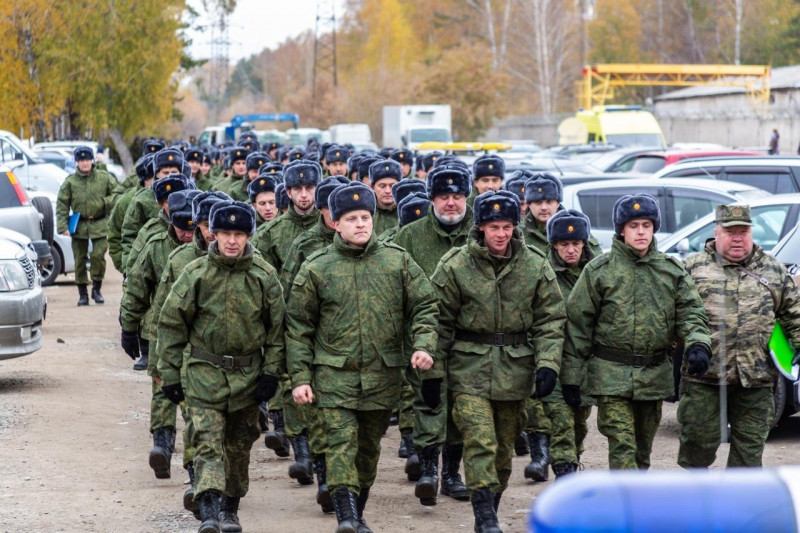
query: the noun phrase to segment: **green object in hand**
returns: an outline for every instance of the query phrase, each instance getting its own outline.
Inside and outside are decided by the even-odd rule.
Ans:
[[[771,356],[774,363],[779,372],[787,378],[793,381],[797,380],[800,373],[800,365],[792,364],[795,357],[795,351],[790,341],[786,336],[780,323],[776,322],[768,344]]]

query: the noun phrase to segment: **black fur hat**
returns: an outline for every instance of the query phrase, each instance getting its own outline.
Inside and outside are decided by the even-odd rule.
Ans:
[[[201,191],[193,190],[186,190],[184,191],[178,191],[170,195],[167,200],[168,204],[170,221],[173,226],[186,231],[193,231],[195,227],[195,223],[193,219],[192,206],[193,199],[201,194]]]
[[[426,185],[424,181],[416,178],[404,178],[392,186],[392,193],[395,203],[399,205],[404,198],[414,193],[418,192],[424,194],[426,193]]]
[[[334,162],[343,162],[347,163],[350,156],[349,150],[342,146],[336,145],[330,145],[325,152],[324,158],[327,164]]]
[[[529,203],[536,201],[547,200],[557,200],[559,203],[563,201],[563,186],[560,179],[549,173],[538,173],[526,181],[525,186],[526,202]]]
[[[406,149],[399,149],[393,151],[390,156],[391,159],[399,163],[413,165],[414,161],[413,155],[411,151]]]
[[[479,157],[474,161],[472,170],[473,174],[473,180],[476,180],[482,177],[488,176],[504,178],[505,170],[505,164],[502,158],[494,154],[486,154]]]
[[[590,220],[586,215],[577,210],[571,209],[564,209],[553,215],[547,222],[546,227],[548,242],[553,243],[560,241],[588,241],[591,231]]]
[[[434,164],[436,160],[444,155],[440,152],[435,151],[424,155],[422,159],[422,167],[427,173],[432,169]]]
[[[164,142],[154,139],[150,139],[143,142],[143,153],[148,154],[153,154],[165,148],[166,146]]]
[[[185,154],[185,161],[188,162],[194,161],[198,162],[202,162],[203,157],[204,153],[203,151],[196,147],[191,147]]]
[[[161,168],[168,167],[174,167],[181,170],[183,165],[184,159],[183,153],[177,149],[167,148],[161,150],[154,155],[153,161],[154,175],[158,173]]]
[[[214,234],[221,230],[234,231],[240,231],[252,236],[255,231],[256,223],[256,213],[254,209],[251,205],[244,202],[232,201],[224,201],[215,203],[210,209],[209,228],[211,233]]]
[[[328,205],[332,220],[337,221],[340,217],[348,212],[356,210],[367,210],[374,216],[376,208],[376,196],[370,187],[358,181],[352,181],[347,184],[336,187],[330,194],[328,200]]]
[[[324,179],[320,182],[315,190],[315,205],[317,209],[326,208],[328,207],[328,200],[330,195],[337,187],[351,183],[352,181],[341,175],[334,175]]]
[[[145,180],[154,178],[153,160],[154,154],[147,153],[140,158],[135,167],[135,170],[140,184],[143,184]]]
[[[368,155],[361,158],[358,163],[357,167],[358,173],[358,180],[362,182],[366,182],[369,178],[369,169],[372,164],[379,161],[384,161],[384,159],[379,156],[375,155]]]
[[[93,152],[91,148],[86,146],[77,146],[73,151],[74,161],[89,160],[93,160],[94,156]]]
[[[434,162],[432,168],[435,168],[442,165],[454,163],[458,164],[462,164],[471,171],[468,165],[456,156],[451,154],[439,156]]]
[[[289,207],[290,201],[284,183],[279,183],[276,188],[275,193],[276,208],[280,209],[285,209]]]
[[[258,141],[257,135],[251,131],[248,131],[241,134],[240,135],[238,139],[238,143],[241,143],[245,141]]]
[[[395,150],[395,148],[389,147],[384,147],[379,150],[378,155],[383,158],[385,159],[389,159],[391,155]]]
[[[267,173],[272,174],[281,173],[281,178],[284,165],[282,163],[275,161],[270,161],[261,166],[258,170],[260,175]]]
[[[325,160],[327,163],[327,158],[325,157],[328,149],[333,146],[335,145],[335,143],[327,142],[323,142],[325,143],[321,143],[318,150],[320,158],[320,161]]]
[[[246,159],[246,170],[258,170],[262,166],[270,161],[269,155],[261,152],[255,152],[249,154]]]
[[[432,169],[427,175],[427,189],[428,197],[432,200],[436,195],[452,193],[461,194],[467,196],[470,194],[472,187],[472,181],[469,172],[459,165],[449,164]]]
[[[259,176],[248,184],[247,190],[250,201],[254,203],[258,195],[265,192],[274,192],[280,180],[274,176],[276,175],[264,174]]]
[[[347,174],[349,178],[354,172],[358,172],[358,165],[365,156],[360,153],[351,156],[348,160],[348,167]]]
[[[398,219],[400,227],[425,217],[431,204],[430,200],[424,192],[415,192],[406,196],[398,205]]]
[[[242,139],[237,143],[239,147],[245,148],[248,152],[256,152],[260,150],[260,144],[255,138]]]
[[[283,170],[284,182],[287,189],[303,185],[316,186],[320,181],[322,174],[322,170],[319,164],[315,162],[303,160],[294,160],[285,166]]]
[[[248,154],[249,156],[249,151],[244,147],[240,146],[230,150],[228,155],[231,166],[235,162],[241,160],[246,161]]]
[[[379,181],[383,179],[394,179],[398,181],[402,178],[402,167],[399,163],[391,159],[387,159],[377,161],[371,164],[369,168],[369,174],[370,184],[374,186]]]
[[[292,148],[288,153],[288,157],[290,161],[298,160],[303,159],[305,155],[305,151],[303,149],[299,148]]]
[[[515,226],[519,224],[521,213],[521,207],[518,197],[514,194],[508,191],[496,191],[490,190],[476,197],[473,205],[474,221],[474,226],[479,226],[485,223],[495,221],[511,221]]]
[[[211,165],[211,158],[207,153],[203,153],[202,155],[201,164],[206,164]]]
[[[230,196],[221,191],[205,191],[194,197],[192,201],[192,217],[196,225],[197,224],[210,219],[210,210],[213,205],[218,202],[232,200]]]
[[[660,230],[661,215],[659,205],[657,201],[653,196],[641,193],[633,195],[625,195],[618,199],[614,205],[613,212],[613,222],[616,234],[621,234],[625,224],[631,220],[641,218],[652,219],[654,226],[654,233]]]
[[[519,199],[521,203],[525,201],[525,178],[512,178],[507,179],[503,185],[503,189],[516,194]]]
[[[187,179],[182,174],[171,174],[155,181],[152,186],[153,191],[156,202],[160,204],[167,200],[170,194],[177,191],[181,191],[189,189]]]
[[[187,178],[188,183],[191,187],[189,188],[194,188],[194,180],[191,179],[192,173],[191,168],[188,163],[188,162],[184,160],[181,166],[181,172],[180,172],[183,176]]]

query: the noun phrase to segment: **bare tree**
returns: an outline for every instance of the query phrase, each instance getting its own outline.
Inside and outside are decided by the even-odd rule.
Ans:
[[[496,71],[504,63],[506,54],[508,30],[511,17],[511,12],[513,0],[502,0],[502,15],[499,28],[496,27],[495,18],[495,11],[493,5],[492,0],[465,0],[466,4],[470,7],[481,17],[486,21],[485,37],[489,43],[492,57],[492,69]]]

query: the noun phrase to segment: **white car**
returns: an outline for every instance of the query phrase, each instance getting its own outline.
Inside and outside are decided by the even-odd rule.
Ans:
[[[712,179],[717,181],[742,183],[758,187],[772,194],[786,194],[800,192],[800,157],[794,156],[742,156],[730,157],[720,156],[685,160],[665,167],[651,176],[652,179],[682,179],[691,178]]]
[[[99,147],[99,143],[95,141],[85,140],[77,141],[63,141],[41,142],[33,145],[34,152],[43,151],[56,151],[72,158],[74,149],[80,146],[86,146],[91,148],[95,157],[97,157]],[[103,157],[102,161],[106,166],[108,170],[115,178],[119,183],[126,177],[122,166],[109,159],[107,156],[108,152],[106,151]]]
[[[0,361],[29,354],[41,348],[43,341],[41,326],[46,313],[46,300],[41,284],[41,279],[35,266],[36,255],[27,237],[16,232],[0,228]]]

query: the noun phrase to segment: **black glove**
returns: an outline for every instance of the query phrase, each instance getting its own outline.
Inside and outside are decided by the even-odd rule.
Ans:
[[[440,405],[440,399],[442,378],[438,378],[434,379],[427,379],[422,381],[421,392],[425,403],[429,408],[434,409]]]
[[[279,383],[276,377],[269,375],[261,375],[259,378],[257,387],[254,394],[254,397],[257,403],[267,402],[276,394]]]
[[[177,405],[178,404],[185,399],[184,392],[180,382],[170,385],[163,385],[161,389],[165,396],[173,403]]]
[[[687,348],[686,353],[688,364],[688,373],[693,376],[698,377],[706,373],[709,367],[710,357],[710,353],[707,347],[701,344],[693,344]]]
[[[576,409],[580,407],[582,400],[580,387],[575,385],[562,385],[562,395],[566,404]]]
[[[121,346],[127,355],[134,360],[138,359],[140,355],[139,342],[139,336],[138,332],[127,332],[123,330],[121,333]]]
[[[553,370],[549,368],[543,367],[536,372],[535,385],[535,391],[532,397],[538,399],[548,396],[555,388],[557,377],[557,373]]]

